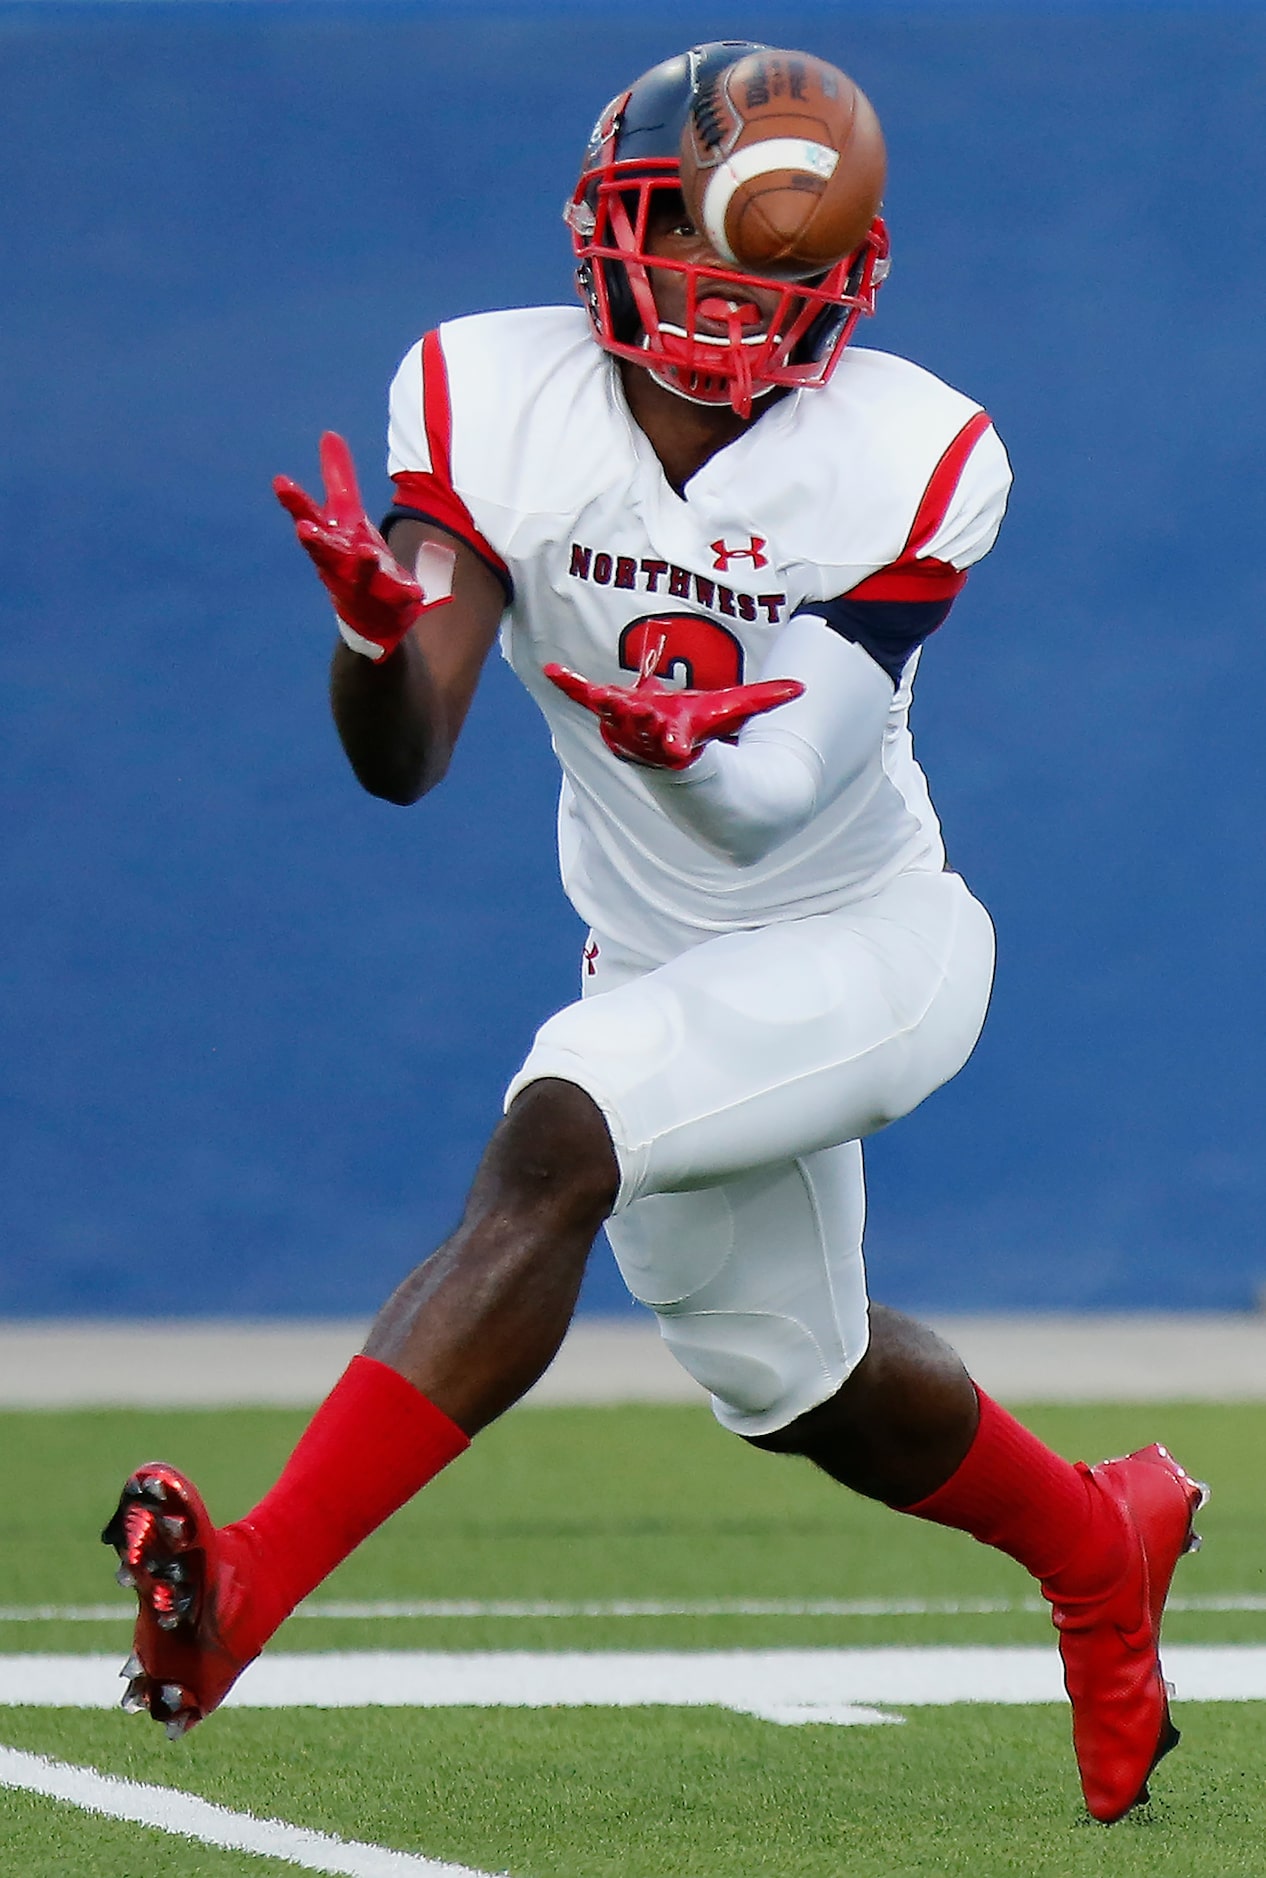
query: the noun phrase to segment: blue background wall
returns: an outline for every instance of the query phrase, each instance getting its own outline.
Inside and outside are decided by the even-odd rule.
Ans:
[[[1248,1307],[1262,1281],[1262,492],[1266,18],[1256,11],[642,5],[635,9],[243,4],[0,6],[7,184],[0,197],[4,452],[0,462],[5,762],[1,1313],[366,1311],[452,1219],[502,1089],[541,1016],[572,995],[579,931],[554,882],[551,761],[542,728],[504,670],[491,670],[453,775],[436,798],[407,814],[362,797],[343,768],[323,703],[328,617],[267,485],[279,468],[311,480],[321,427],[350,436],[368,489],[378,491],[384,391],[398,357],[427,324],[468,309],[570,297],[560,206],[592,117],[629,76],[695,38],[741,34],[812,47],[855,72],[890,134],[895,272],[865,341],[911,355],[988,403],[1012,449],[1018,485],[1005,537],[923,663],[916,729],[956,862],[995,911],[1000,979],[986,1039],[961,1079],[873,1146],[871,1264],[876,1294],[911,1307]],[[604,1252],[587,1301],[613,1309],[621,1292]]]

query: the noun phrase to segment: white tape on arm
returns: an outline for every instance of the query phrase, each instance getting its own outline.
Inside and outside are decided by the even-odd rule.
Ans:
[[[424,607],[434,606],[452,597],[456,556],[456,551],[452,548],[429,539],[423,542],[415,558],[414,574],[422,593]]]
[[[770,138],[738,150],[723,162],[707,183],[702,203],[705,232],[718,254],[731,263],[738,263],[725,235],[725,216],[734,193],[743,183],[755,177],[779,170],[799,171],[829,181],[839,162],[839,153],[830,147],[808,139],[792,138]]]
[[[360,634],[336,613],[336,622],[340,636],[350,649],[374,661],[382,659],[385,655],[386,648],[374,641],[368,639]]]
[[[444,544],[427,539],[419,547],[414,564],[414,576],[420,589],[424,611],[442,604],[452,599],[456,558],[456,550]],[[385,647],[363,635],[336,613],[336,620],[340,636],[349,648],[376,662],[385,655]]]

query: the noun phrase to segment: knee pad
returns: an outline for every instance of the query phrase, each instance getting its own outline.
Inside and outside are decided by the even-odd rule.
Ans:
[[[767,1433],[785,1426],[838,1391],[848,1372],[817,1339],[803,1322],[769,1312],[706,1311],[687,1307],[679,1312],[658,1312],[661,1335],[677,1361],[711,1394],[716,1419],[736,1433]]]
[[[607,1222],[607,1233],[631,1294],[655,1310],[664,1340],[675,1358],[712,1396],[714,1412],[725,1427],[742,1434],[771,1433],[833,1395],[865,1352],[868,1326],[861,1240],[864,1206],[858,1145],[849,1144],[797,1162],[764,1168],[740,1179],[694,1192],[648,1196]]]

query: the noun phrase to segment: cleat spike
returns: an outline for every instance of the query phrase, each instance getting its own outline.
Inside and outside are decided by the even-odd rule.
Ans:
[[[178,1740],[184,1736],[193,1724],[193,1716],[186,1712],[166,1720],[165,1731],[168,1739],[173,1741]]]
[[[134,1679],[143,1674],[143,1666],[137,1654],[133,1652],[119,1673],[122,1678]]]
[[[135,1713],[148,1712],[150,1708],[150,1699],[146,1679],[141,1676],[131,1680],[120,1701],[120,1708],[126,1713]]]
[[[1187,1555],[1193,1554],[1201,1550],[1203,1545],[1203,1536],[1193,1530],[1190,1534],[1184,1550]]]
[[[140,1564],[152,1533],[154,1521],[152,1514],[137,1505],[128,1509],[124,1521],[124,1543],[122,1553],[126,1563],[133,1566]]]
[[[168,1489],[163,1481],[153,1476],[147,1476],[140,1482],[139,1491],[140,1497],[153,1503],[161,1504],[165,1503],[168,1497]]]
[[[156,1622],[159,1628],[166,1632],[174,1631],[179,1627],[181,1620],[180,1615],[175,1612],[156,1613]]]
[[[173,1683],[166,1683],[161,1686],[160,1694],[164,1706],[174,1713],[179,1711],[185,1705],[187,1693],[181,1684]]]
[[[136,1580],[133,1574],[126,1564],[121,1563],[115,1574],[116,1582],[123,1590],[132,1590],[136,1588]]]
[[[178,1515],[162,1515],[159,1523],[166,1537],[173,1542],[183,1542],[187,1536],[189,1528],[189,1522],[185,1517]]]

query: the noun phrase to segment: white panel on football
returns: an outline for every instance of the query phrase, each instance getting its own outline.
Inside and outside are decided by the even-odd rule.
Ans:
[[[705,231],[717,252],[729,262],[736,263],[737,259],[725,236],[725,216],[734,193],[742,184],[758,176],[780,170],[798,170],[827,182],[839,163],[839,153],[830,147],[808,139],[792,138],[769,138],[735,151],[709,179],[703,197]]]

